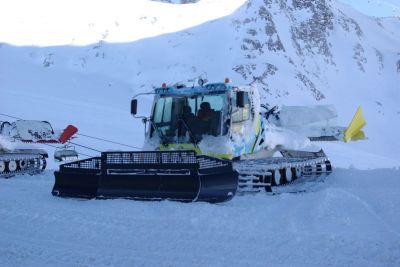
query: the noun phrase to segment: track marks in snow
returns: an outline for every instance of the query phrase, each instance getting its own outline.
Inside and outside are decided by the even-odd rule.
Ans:
[[[355,194],[343,189],[334,189],[332,190],[336,193],[334,194],[336,197],[340,195],[341,198],[346,197],[350,200],[349,201],[354,203],[355,204],[359,203],[359,206],[367,212],[374,218],[379,222],[377,226],[380,227],[384,226],[383,227],[391,233],[395,235],[400,239],[400,232],[396,231],[394,228],[387,224],[385,220],[382,217],[382,216],[377,213],[366,200],[361,198]]]

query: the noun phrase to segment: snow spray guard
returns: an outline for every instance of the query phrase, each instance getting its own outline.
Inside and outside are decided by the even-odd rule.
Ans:
[[[98,198],[102,199],[113,198],[122,198],[142,200],[158,200],[167,199],[187,202],[198,201],[204,201],[213,203],[227,201],[234,197],[238,186],[238,173],[233,170],[231,161],[203,156],[197,156],[194,151],[152,151],[150,152],[103,152],[100,157],[96,157],[61,165],[60,170],[55,172],[55,184],[52,191],[52,195],[61,197]]]

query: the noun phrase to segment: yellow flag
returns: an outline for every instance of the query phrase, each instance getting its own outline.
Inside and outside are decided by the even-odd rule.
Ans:
[[[348,127],[344,132],[344,141],[347,142],[350,140],[356,141],[354,140],[366,139],[364,132],[360,130],[366,125],[366,121],[363,116],[361,107],[358,107],[358,108],[351,122]]]

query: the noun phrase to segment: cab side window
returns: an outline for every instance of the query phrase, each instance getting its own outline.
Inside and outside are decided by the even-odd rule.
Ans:
[[[245,92],[244,95],[244,107],[241,108],[236,106],[236,94],[233,95],[232,102],[233,102],[232,109],[232,121],[233,123],[242,122],[250,119],[250,102],[248,92]]]

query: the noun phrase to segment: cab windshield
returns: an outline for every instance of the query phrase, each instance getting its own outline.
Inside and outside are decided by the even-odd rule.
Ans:
[[[212,94],[214,95],[186,96],[172,96],[162,97],[158,99],[154,107],[152,119],[154,127],[152,126],[151,135],[154,135],[156,130],[162,139],[169,143],[176,143],[199,142],[205,134],[214,136],[225,135],[227,132],[227,125],[224,121],[226,114],[225,108],[227,104],[226,94]]]

